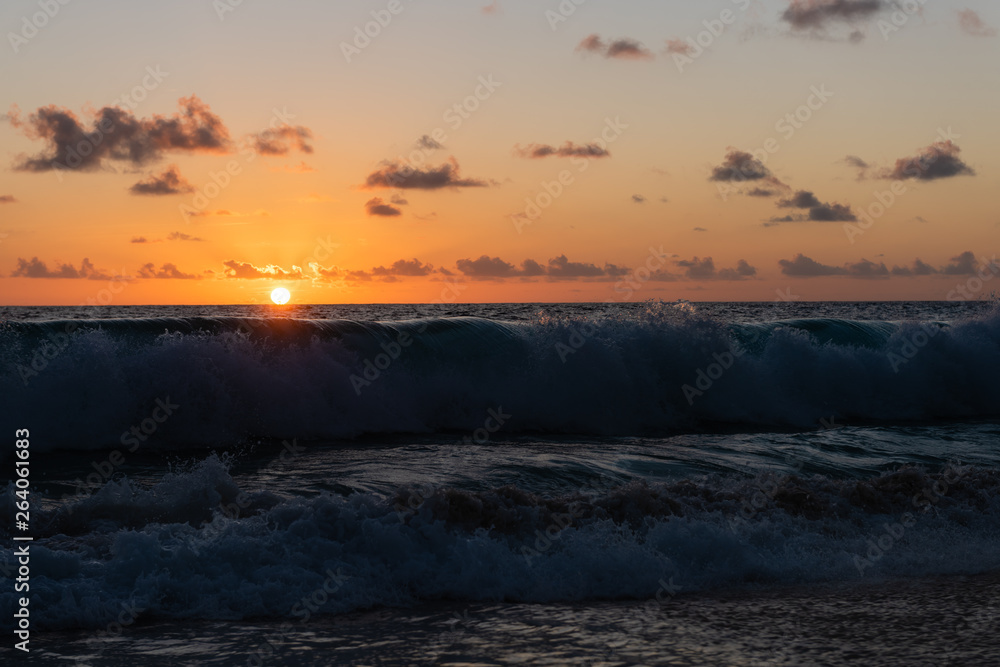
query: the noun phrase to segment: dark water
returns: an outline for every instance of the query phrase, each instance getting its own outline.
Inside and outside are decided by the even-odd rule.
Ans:
[[[8,308],[0,311],[2,431],[31,430],[32,660],[112,664],[986,664],[996,653],[996,576],[1000,569],[1000,315],[990,303],[694,304],[254,307]],[[1,564],[11,565],[16,486],[10,481],[3,506]],[[12,585],[0,592],[6,610],[15,607]],[[13,446],[0,463],[14,474]]]

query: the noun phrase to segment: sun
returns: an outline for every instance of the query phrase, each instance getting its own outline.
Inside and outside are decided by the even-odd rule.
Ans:
[[[278,287],[273,290],[270,295],[273,302],[278,305],[284,305],[290,300],[291,296],[290,291],[283,287]]]

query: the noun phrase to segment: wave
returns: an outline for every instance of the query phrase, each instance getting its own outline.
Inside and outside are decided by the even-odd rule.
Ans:
[[[631,435],[726,429],[736,426],[815,427],[822,418],[852,423],[983,418],[1000,414],[1000,311],[962,322],[868,322],[832,319],[805,319],[737,325],[710,320],[684,308],[659,303],[638,314],[582,318],[541,318],[524,324],[464,318],[391,322],[234,318],[182,318],[6,323],[0,328],[0,392],[7,402],[0,423],[5,430],[32,425],[39,448],[94,449],[126,445],[168,449],[232,444],[250,437],[336,439],[389,433],[472,432],[483,427],[490,410],[508,415],[503,431],[611,435]]]
[[[36,540],[31,546],[32,626],[41,629],[99,628],[113,622],[124,609],[138,609],[143,620],[276,618],[296,622],[306,613],[332,613],[443,600],[537,602],[657,598],[699,591],[816,582],[867,582],[902,576],[981,573],[1000,569],[1000,471],[969,466],[949,466],[935,473],[911,466],[864,480],[840,480],[821,476],[765,475],[754,478],[711,476],[664,483],[584,488],[566,495],[541,496],[513,486],[480,491],[427,487],[404,488],[391,497],[365,492],[345,497],[326,493],[307,498],[241,490],[225,462],[214,455],[147,486],[125,479],[109,482],[92,495],[32,510]],[[13,513],[13,484],[0,505],[6,528]],[[0,547],[0,566],[14,562],[11,548]],[[13,591],[0,591],[2,604],[13,606]]]

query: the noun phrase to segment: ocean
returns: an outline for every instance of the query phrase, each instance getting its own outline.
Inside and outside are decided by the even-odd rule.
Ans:
[[[298,306],[0,307],[0,427],[5,485],[0,532],[5,663],[16,657],[19,598],[30,594],[30,663],[62,665],[999,665],[1000,641],[1000,309],[995,302],[693,303]],[[30,593],[16,592],[17,551],[30,544]],[[30,441],[30,478],[19,486],[15,472],[21,436]],[[18,502],[30,500],[30,519],[19,529]]]

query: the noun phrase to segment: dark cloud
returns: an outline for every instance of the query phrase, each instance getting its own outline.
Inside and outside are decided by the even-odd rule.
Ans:
[[[821,206],[823,205],[815,196],[812,192],[801,190],[795,193],[792,197],[781,200],[777,203],[777,207],[792,208],[809,208]]]
[[[167,279],[196,280],[201,279],[201,276],[194,274],[187,274],[179,270],[175,264],[171,263],[163,264],[160,269],[156,269],[154,264],[151,262],[142,266],[139,270],[139,277],[145,279]]]
[[[457,269],[467,276],[479,278],[504,278],[522,275],[518,268],[498,257],[490,257],[483,254],[480,258],[473,260],[467,258],[456,261]]]
[[[231,279],[275,279],[304,280],[309,278],[304,275],[301,268],[293,265],[291,270],[286,270],[276,265],[269,265],[258,267],[250,263],[231,260],[222,263],[225,267],[224,276]]]
[[[950,263],[943,268],[941,272],[947,275],[972,275],[976,273],[976,264],[975,255],[970,251],[965,251],[959,255],[951,258]]]
[[[776,181],[768,168],[760,161],[747,152],[730,148],[722,164],[713,168],[709,181],[732,182],[755,181],[769,179]]]
[[[856,278],[885,278],[889,276],[889,271],[884,263],[874,263],[866,259],[862,259],[855,263],[847,263],[840,267],[825,265],[799,253],[793,260],[779,260],[782,274],[789,276],[806,277],[833,276],[848,276]]]
[[[55,270],[50,270],[45,263],[34,257],[29,261],[19,257],[17,261],[17,266],[10,275],[14,277],[53,279],[63,278],[68,279],[111,280],[112,276],[104,271],[98,270],[88,258],[84,258],[79,269],[70,264],[57,264]]]
[[[754,197],[758,197],[765,198],[774,196],[780,193],[774,189],[763,188],[759,187],[755,187],[745,193],[747,196]]]
[[[488,187],[490,183],[477,179],[465,179],[460,176],[460,171],[457,161],[453,159],[437,168],[431,167],[423,169],[400,164],[396,162],[385,162],[381,167],[366,178],[365,189],[384,188],[393,188],[433,190],[447,188],[478,187]]]
[[[790,0],[789,5],[782,15],[782,19],[788,23],[794,30],[824,30],[831,22],[847,22],[866,18],[888,7],[889,3],[884,0]]]
[[[782,274],[789,276],[809,277],[822,276],[845,275],[846,271],[844,268],[824,265],[802,254],[797,254],[793,260],[779,260],[778,264],[781,268]]]
[[[654,58],[653,53],[641,45],[638,41],[627,38],[606,42],[596,34],[592,34],[582,40],[577,47],[577,51],[595,53],[610,59],[649,60]]]
[[[523,158],[538,159],[551,156],[560,157],[584,157],[593,158],[610,157],[610,151],[596,143],[591,143],[579,145],[567,140],[561,146],[557,147],[545,144],[531,144],[523,148],[517,144],[514,149],[515,154]]]
[[[974,10],[968,9],[958,11],[959,21],[959,25],[962,31],[969,35],[976,37],[993,37],[997,35],[997,30],[987,25]]]
[[[646,203],[647,201],[646,197],[642,195],[638,194],[634,194],[631,198],[634,203],[641,204]]]
[[[309,154],[313,153],[313,148],[309,143],[312,139],[312,133],[310,129],[302,126],[283,125],[277,128],[265,130],[251,137],[251,141],[253,148],[258,154],[268,156],[281,156],[289,154],[294,150]]]
[[[158,175],[154,175],[133,185],[128,189],[133,195],[140,195],[160,196],[195,192],[194,186],[181,176],[178,167],[172,164],[167,170]]]
[[[849,206],[836,203],[832,204],[821,202],[811,191],[799,190],[792,197],[781,200],[777,203],[777,207],[788,208],[809,209],[808,216],[786,216],[779,218],[772,218],[766,226],[786,222],[816,221],[823,222],[846,221],[856,221],[857,218]]]
[[[12,195],[0,195],[0,204],[16,203],[17,199]]]
[[[429,135],[424,134],[417,141],[415,146],[429,151],[440,150],[445,148],[442,144],[434,139]]]
[[[547,275],[552,278],[556,278],[563,279],[567,278],[598,277],[605,275],[605,270],[591,263],[570,262],[565,254],[560,256],[549,260],[547,270]]]
[[[368,215],[386,217],[400,216],[402,213],[400,209],[385,203],[380,197],[375,197],[366,202],[365,207]]]
[[[938,273],[938,270],[928,264],[917,258],[911,267],[904,267],[894,266],[892,270],[892,275],[903,276],[915,276],[932,275]]]
[[[380,277],[401,276],[415,277],[428,275],[434,271],[433,265],[425,264],[415,258],[411,260],[399,260],[394,263],[388,268],[381,266],[372,269],[371,275]]]
[[[141,237],[133,237],[130,241],[130,243],[135,244],[145,244],[150,242],[144,237],[140,236]]]
[[[936,142],[925,148],[920,150],[916,156],[901,158],[896,161],[895,166],[885,177],[898,180],[914,178],[921,180],[933,180],[952,177],[960,175],[975,175],[974,170],[964,163],[959,156],[961,149],[950,140]]]
[[[226,153],[232,148],[229,133],[223,122],[196,96],[179,99],[179,111],[171,116],[155,116],[148,119],[135,117],[130,111],[117,107],[104,107],[97,111],[89,126],[70,111],[55,106],[41,107],[22,121],[16,108],[7,116],[12,125],[30,138],[45,141],[48,147],[39,154],[20,158],[13,166],[18,171],[42,172],[58,169],[96,170],[103,168],[110,162],[119,162],[134,167],[157,161],[167,152],[194,152]]]
[[[711,257],[700,258],[695,256],[692,260],[681,260],[674,262],[678,266],[685,269],[684,274],[688,279],[701,281],[706,280],[724,280],[731,281],[747,279],[756,275],[757,269],[744,260],[739,260],[736,268],[729,268],[717,270]]]

